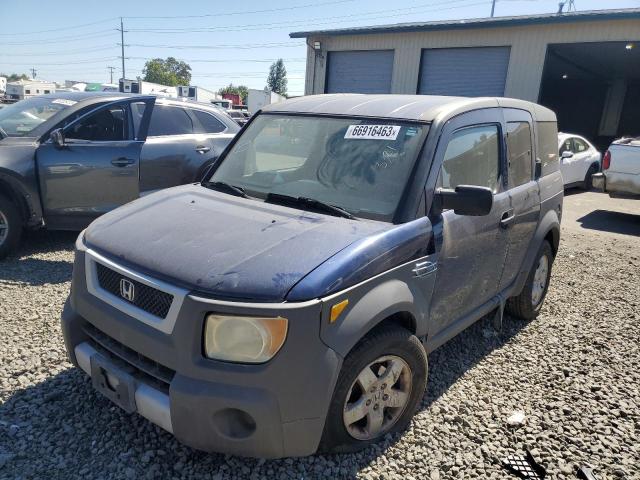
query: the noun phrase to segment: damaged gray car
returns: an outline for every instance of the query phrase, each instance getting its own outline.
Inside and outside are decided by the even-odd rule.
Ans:
[[[90,376],[94,387],[126,411],[136,412],[175,435],[183,443],[202,450],[269,458],[358,450],[407,427],[424,394],[427,380],[427,354],[488,313],[501,322],[503,311],[530,320],[541,310],[559,243],[563,185],[559,169],[555,113],[536,104],[512,99],[382,95],[322,95],[295,99],[271,105],[255,115],[200,184],[172,188],[135,201],[96,220],[77,240],[72,289],[62,315],[62,327],[70,360]]]

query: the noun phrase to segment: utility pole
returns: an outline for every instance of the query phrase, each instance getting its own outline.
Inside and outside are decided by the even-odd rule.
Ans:
[[[109,69],[110,73],[110,83],[113,84],[113,75],[115,67],[111,66],[106,67]]]
[[[125,66],[124,45],[124,34],[123,19],[124,18],[120,17],[120,22],[121,44],[121,49],[122,71],[122,75],[123,81],[126,77],[125,72]]]
[[[492,2],[491,13],[491,17],[494,17],[495,8],[496,2],[496,0],[493,0]]]
[[[35,79],[37,74],[37,70],[35,68],[31,68],[30,70],[32,74],[32,79]]]

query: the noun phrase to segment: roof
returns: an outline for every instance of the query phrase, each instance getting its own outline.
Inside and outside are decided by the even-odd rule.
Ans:
[[[263,112],[276,113],[308,113],[365,117],[390,118],[426,122],[430,122],[441,116],[450,116],[470,110],[503,106],[524,109],[532,112],[535,118],[542,121],[556,121],[555,114],[550,110],[534,103],[521,100],[498,97],[477,97],[473,98],[441,96],[380,94],[376,95],[364,94],[325,94],[300,97],[268,105],[263,108]]]
[[[407,32],[487,28],[506,27],[541,24],[568,23],[591,21],[601,21],[623,19],[640,19],[640,8],[631,8],[629,9],[618,9],[596,10],[574,12],[542,14],[516,16],[494,17],[454,20],[402,23],[383,25],[324,30],[292,32],[290,38],[302,38],[321,35],[328,36]]]

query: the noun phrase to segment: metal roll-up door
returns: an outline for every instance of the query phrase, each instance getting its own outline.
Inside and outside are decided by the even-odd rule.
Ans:
[[[391,92],[391,87],[394,57],[394,50],[377,50],[375,51],[338,51],[328,52],[326,84],[325,93],[354,93],[387,94]]]
[[[418,94],[461,96],[504,96],[506,79],[510,53],[510,47],[472,47],[463,48],[424,49],[422,52],[418,90]]]

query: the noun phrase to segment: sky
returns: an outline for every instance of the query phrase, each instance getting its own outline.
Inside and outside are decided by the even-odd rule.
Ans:
[[[123,19],[125,34],[125,66],[127,79],[141,76],[145,61],[152,58],[173,56],[190,64],[192,69],[192,84],[215,91],[230,83],[246,85],[250,88],[264,88],[270,64],[283,57],[287,71],[289,95],[303,95],[306,50],[304,39],[289,39],[290,32],[407,22],[485,17],[490,15],[492,0],[330,0],[257,1],[229,2],[193,0],[184,3],[176,0],[133,1],[111,0],[107,1],[69,0],[54,3],[34,0],[0,0],[0,73],[24,73],[31,76],[30,69],[35,67],[38,79],[62,82],[66,80],[110,82],[109,66],[114,67],[113,79],[116,84],[122,74],[120,54],[120,15]],[[559,0],[496,0],[495,16],[557,12]],[[640,7],[640,0],[575,0],[577,10]]]

